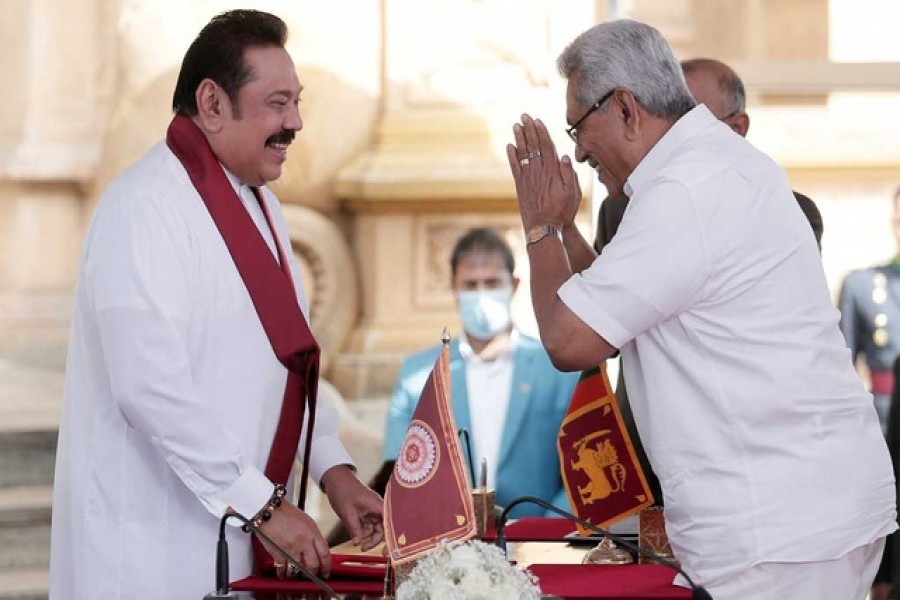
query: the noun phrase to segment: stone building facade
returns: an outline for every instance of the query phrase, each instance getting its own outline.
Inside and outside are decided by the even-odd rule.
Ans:
[[[728,61],[747,83],[752,124],[749,139],[786,168],[794,188],[816,200],[824,217],[823,264],[834,292],[847,270],[893,255],[890,197],[900,181],[900,45],[886,24],[898,22],[900,11],[892,0],[609,0],[349,0],[305,2],[269,0],[253,4],[282,16],[291,28],[289,46],[305,88],[301,110],[306,126],[292,147],[283,177],[273,187],[287,207],[294,249],[303,263],[312,302],[312,324],[325,350],[324,373],[335,397],[348,400],[361,429],[380,429],[379,413],[404,354],[437,341],[443,326],[459,331],[449,284],[448,256],[455,237],[470,225],[487,224],[499,227],[519,251],[519,274],[524,280],[513,306],[523,329],[534,331],[527,287],[527,269],[513,187],[503,150],[522,111],[543,118],[563,152],[573,152],[564,130],[564,83],[555,72],[555,59],[564,44],[593,22],[628,15],[659,27],[681,58],[708,56]],[[165,134],[172,90],[182,54],[198,30],[213,15],[239,3],[208,0],[2,0],[0,71],[7,77],[0,91],[0,391],[0,419],[27,428],[52,427],[58,408],[70,303],[83,233],[96,197],[107,182]],[[590,233],[596,201],[605,191],[582,171],[585,201],[579,224]]]

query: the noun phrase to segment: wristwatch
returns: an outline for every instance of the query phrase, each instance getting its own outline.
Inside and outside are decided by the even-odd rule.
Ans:
[[[538,242],[549,236],[554,236],[562,242],[562,230],[554,225],[548,224],[544,224],[542,225],[537,225],[529,229],[526,234],[526,246],[529,246]]]

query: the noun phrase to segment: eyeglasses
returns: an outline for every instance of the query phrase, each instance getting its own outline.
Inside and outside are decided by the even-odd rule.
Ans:
[[[586,113],[571,126],[566,129],[566,132],[569,138],[576,144],[578,144],[578,126],[586,120],[594,111],[599,109],[612,95],[617,88],[613,88],[592,105]]]

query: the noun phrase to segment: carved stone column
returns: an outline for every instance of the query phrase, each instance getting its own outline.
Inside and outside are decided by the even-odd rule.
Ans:
[[[524,247],[514,188],[505,153],[505,145],[512,140],[512,126],[524,110],[548,124],[562,152],[572,152],[571,143],[563,134],[565,105],[564,83],[555,72],[555,59],[562,47],[594,19],[595,2],[568,2],[564,11],[548,0],[532,0],[523,2],[446,0],[425,3],[409,0],[384,1],[384,115],[378,127],[375,144],[340,172],[335,189],[344,209],[351,215],[350,239],[359,268],[361,288],[361,318],[332,369],[332,381],[348,398],[382,397],[389,394],[402,358],[412,351],[438,343],[444,325],[456,336],[460,328],[450,287],[449,256],[456,239],[471,226],[492,226],[503,232],[518,255],[518,275],[524,279],[514,302],[515,319],[533,332]],[[585,195],[590,193],[590,177],[583,178]]]
[[[71,288],[74,283],[84,224],[83,190],[97,163],[111,68],[107,56],[113,55],[110,11],[105,0],[77,0],[61,3],[48,0],[11,0],[4,3],[0,29],[5,51],[0,54],[0,69],[8,76],[1,92],[3,109],[0,113],[0,323],[0,356],[43,368],[61,369],[64,360]]]

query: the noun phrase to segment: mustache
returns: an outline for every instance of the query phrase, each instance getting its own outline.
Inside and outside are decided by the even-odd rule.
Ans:
[[[269,137],[266,141],[266,145],[273,144],[288,144],[292,143],[296,135],[295,131],[287,129],[283,129],[282,131]]]

